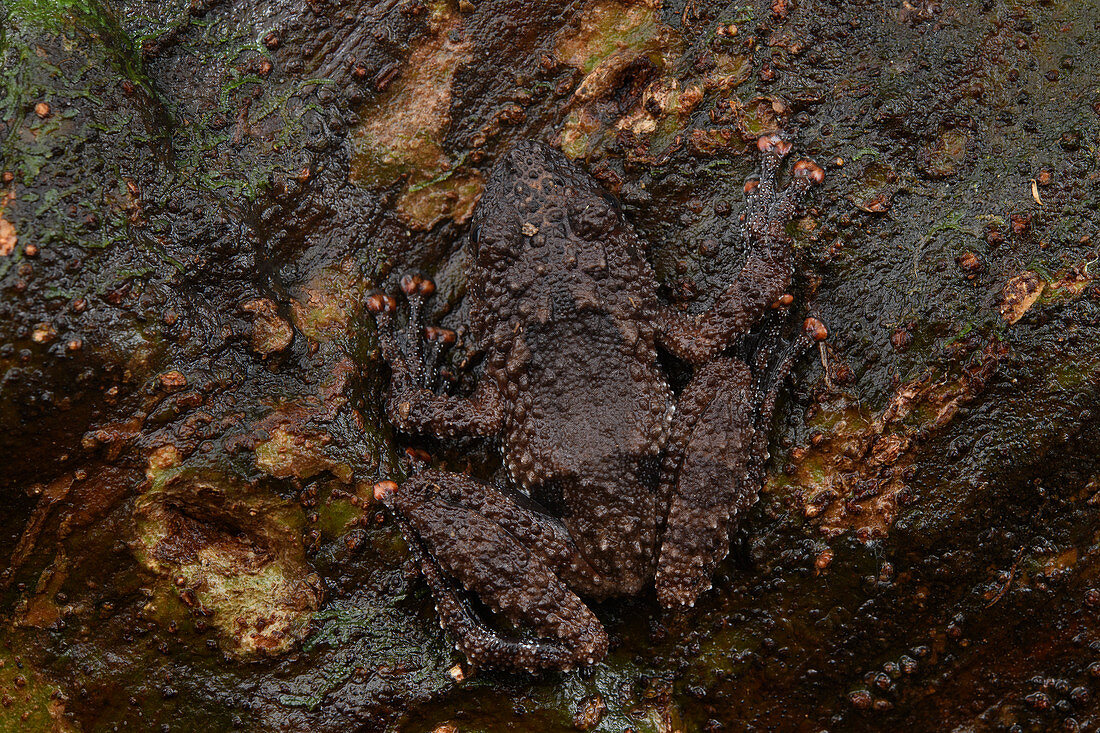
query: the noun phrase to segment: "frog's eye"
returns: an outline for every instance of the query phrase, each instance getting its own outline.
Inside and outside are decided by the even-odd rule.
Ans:
[[[621,212],[621,205],[618,199],[611,194],[605,191],[606,192],[601,192],[601,196],[611,209],[613,211],[617,214]]]
[[[469,232],[469,238],[472,245],[477,246],[480,240],[480,224],[474,224],[471,228]]]

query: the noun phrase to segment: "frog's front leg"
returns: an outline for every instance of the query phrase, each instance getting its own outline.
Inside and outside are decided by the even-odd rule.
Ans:
[[[441,436],[470,435],[483,436],[493,435],[500,430],[504,418],[503,401],[494,380],[482,379],[470,398],[459,398],[437,394],[433,389],[435,377],[435,362],[441,348],[454,342],[453,332],[433,327],[424,328],[422,323],[424,300],[435,291],[433,281],[414,275],[407,275],[401,279],[401,289],[408,302],[409,317],[406,327],[399,332],[395,324],[397,302],[390,296],[376,293],[367,298],[366,307],[375,316],[382,355],[391,367],[391,381],[386,403],[387,416],[393,425],[404,432],[429,433]]]
[[[564,527],[556,520],[524,505],[491,486],[462,475],[429,470],[398,486],[390,481],[376,485],[376,496],[394,511],[435,598],[442,626],[458,638],[456,646],[476,666],[535,670],[547,668],[563,669],[600,660],[607,651],[607,636],[600,622],[568,585],[571,580],[582,580],[592,572],[572,546]],[[534,631],[534,637],[506,636],[488,627],[460,596],[454,581],[473,593],[494,612],[502,613],[516,625]]]
[[[666,307],[657,312],[658,331],[662,343],[679,358],[696,365],[706,362],[759,322],[768,308],[783,304],[792,277],[793,261],[786,226],[795,213],[798,203],[810,186],[823,180],[823,170],[811,161],[801,160],[794,165],[792,181],[783,192],[778,189],[777,172],[791,145],[774,136],[760,138],[757,145],[764,154],[759,182],[751,189],[743,227],[744,235],[751,249],[748,260],[734,281],[707,312],[694,316]]]

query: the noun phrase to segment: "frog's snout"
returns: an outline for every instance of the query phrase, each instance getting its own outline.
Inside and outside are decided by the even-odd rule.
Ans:
[[[542,143],[533,141],[522,141],[512,146],[498,161],[498,165],[506,175],[520,181],[532,182],[543,177],[548,170],[555,169],[562,164],[564,157],[560,152]]]

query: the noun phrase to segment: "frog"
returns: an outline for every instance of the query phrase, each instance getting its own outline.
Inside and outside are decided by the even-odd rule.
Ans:
[[[792,144],[777,135],[759,137],[760,174],[748,184],[742,233],[749,245],[748,260],[710,308],[696,315],[661,301],[644,242],[624,215],[617,198],[554,147],[538,141],[520,141],[497,159],[470,222],[465,293],[470,351],[481,356],[481,373],[464,396],[448,394],[437,378],[439,354],[455,342],[456,332],[424,324],[425,304],[436,290],[432,279],[409,273],[399,280],[404,306],[391,294],[375,291],[365,301],[376,322],[379,350],[391,373],[384,413],[398,431],[444,439],[472,436],[498,441],[504,478],[495,482],[426,466],[399,484],[390,478],[374,485],[374,495],[393,515],[434,598],[439,620],[472,669],[565,670],[602,661],[609,647],[608,633],[589,603],[654,591],[662,608],[685,609],[712,586],[712,574],[729,551],[731,535],[762,489],[769,431],[780,388],[801,353],[828,335],[821,321],[808,317],[796,337],[783,339],[775,328],[752,337],[770,312],[790,307],[794,263],[788,228],[806,191],[824,178],[823,169],[809,159],[796,162],[782,191],[777,180]],[[663,369],[659,349],[685,363],[691,374],[677,396]]]

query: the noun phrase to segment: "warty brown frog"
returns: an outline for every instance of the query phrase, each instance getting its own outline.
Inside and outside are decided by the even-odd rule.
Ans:
[[[722,353],[745,338],[773,307],[788,305],[793,266],[787,227],[799,198],[824,172],[805,159],[793,165],[791,183],[781,192],[775,179],[790,145],[775,136],[761,139],[762,169],[742,222],[751,252],[739,275],[709,311],[693,316],[661,303],[642,241],[601,186],[556,150],[534,141],[517,144],[498,161],[472,219],[467,285],[470,339],[483,354],[483,373],[470,397],[437,394],[431,357],[454,333],[422,325],[422,307],[435,285],[419,276],[406,276],[400,285],[410,308],[406,327],[396,327],[397,300],[376,292],[366,303],[376,317],[381,351],[392,372],[386,415],[400,431],[441,436],[498,437],[510,486],[497,486],[460,474],[428,469],[400,484],[386,480],[375,487],[376,496],[394,511],[434,596],[441,622],[473,665],[527,669],[566,668],[602,659],[609,643],[604,627],[583,600],[637,594],[652,583],[663,607],[690,606],[710,585],[714,568],[727,554],[731,529],[757,498],[767,457],[767,436],[778,390],[797,356],[813,338],[824,338],[824,326],[810,318],[796,341],[765,343],[744,359]],[[658,345],[695,368],[693,376],[677,398],[658,361]],[[492,629],[466,601],[468,592],[520,629],[508,635]]]

